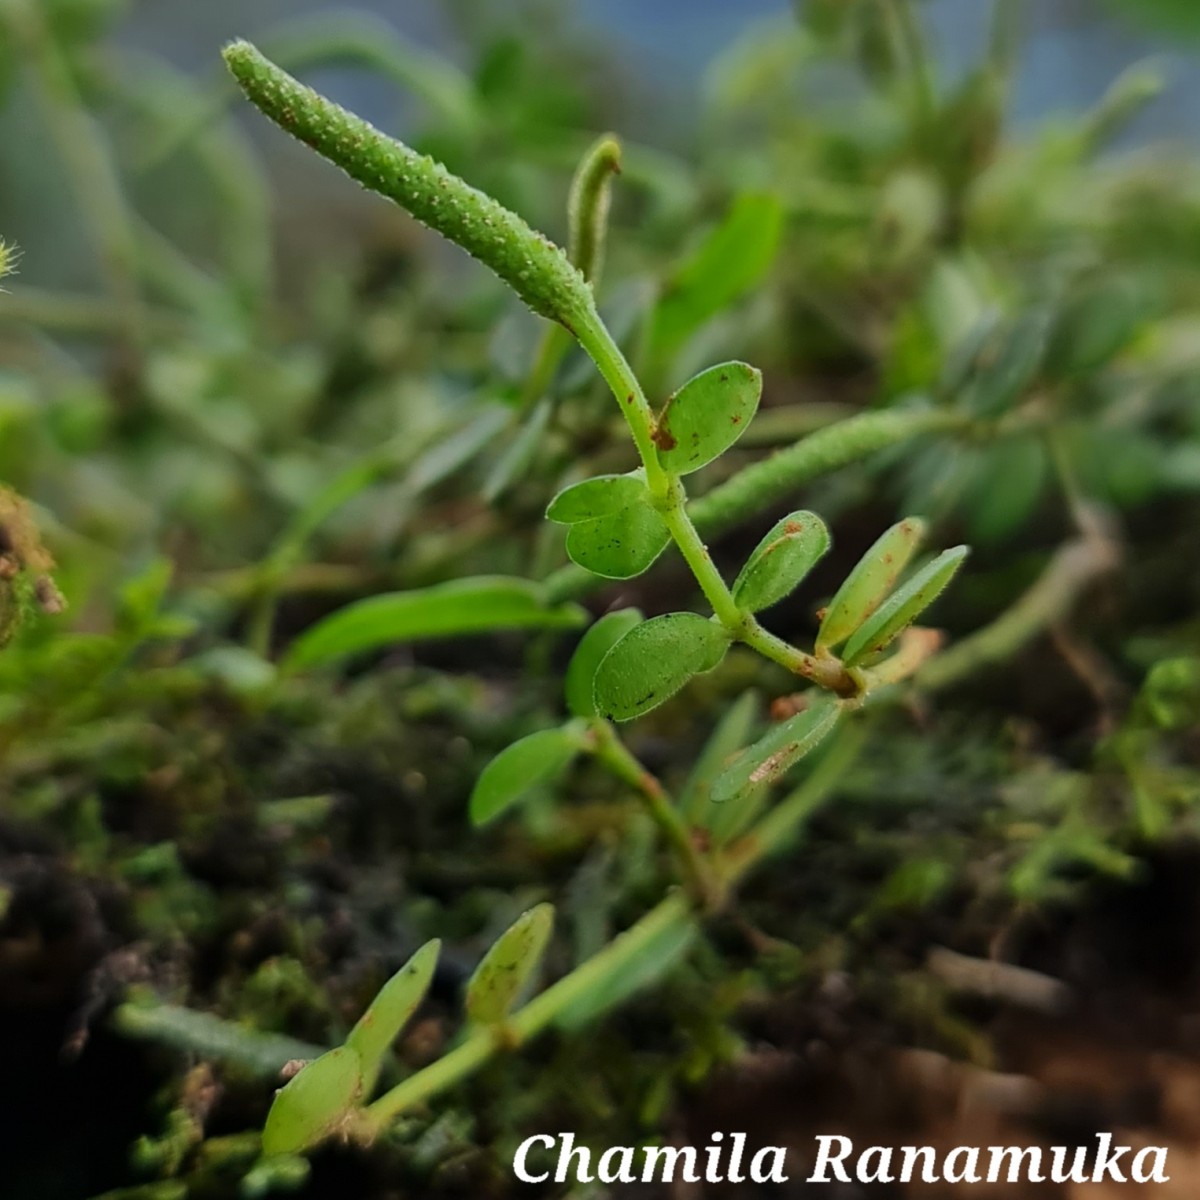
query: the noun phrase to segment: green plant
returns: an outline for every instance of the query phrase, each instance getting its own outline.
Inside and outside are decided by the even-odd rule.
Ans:
[[[782,519],[762,540],[730,589],[713,562],[689,508],[684,478],[719,458],[743,436],[758,406],[763,381],[758,370],[736,360],[708,368],[677,389],[657,412],[597,308],[589,278],[597,274],[606,221],[608,175],[619,157],[615,141],[605,138],[588,154],[572,188],[570,257],[490,197],[297,82],[245,42],[226,49],[225,60],[250,99],[268,116],[370,189],[383,193],[487,265],[535,312],[565,329],[592,358],[623,412],[641,463],[634,471],[584,479],[559,492],[546,511],[550,520],[568,527],[566,550],[577,566],[599,578],[629,579],[647,570],[671,542],[680,551],[713,613],[710,618],[685,610],[644,620],[631,610],[606,615],[583,638],[566,675],[569,722],[510,745],[483,773],[470,802],[473,819],[489,820],[587,753],[641,797],[680,859],[686,892],[668,897],[621,937],[523,1006],[514,1007],[545,946],[552,914],[547,905],[526,914],[488,953],[468,990],[467,1011],[474,1027],[449,1054],[372,1101],[380,1057],[419,999],[430,969],[413,961],[384,991],[362,1022],[382,1025],[391,1036],[373,1037],[367,1054],[359,1034],[301,1071],[276,1099],[263,1143],[269,1154],[295,1154],[335,1131],[368,1141],[411,1106],[466,1075],[495,1053],[558,1023],[616,1002],[686,946],[696,919],[725,905],[740,876],[788,837],[813,800],[806,787],[772,810],[740,840],[733,838],[759,810],[764,791],[827,739],[846,716],[919,668],[937,643],[910,627],[953,577],[967,551],[949,550],[901,583],[925,531],[922,521],[905,519],[887,531],[859,562],[828,604],[812,652],[796,648],[763,628],[756,615],[796,589],[830,547],[822,519],[806,510]],[[624,746],[610,722],[631,720],[656,708],[693,678],[716,668],[739,641],[824,693],[745,750],[734,735],[728,753],[712,757],[709,800],[729,807],[725,836],[702,851],[678,806]],[[312,663],[378,643],[412,627],[443,634],[502,625],[496,588],[521,594],[519,623],[554,623],[574,616],[512,581],[459,581],[452,606],[445,595],[379,597],[332,618],[299,642],[292,662]],[[725,484],[743,516],[792,464],[772,459],[755,476]],[[852,422],[825,432],[828,455],[852,454],[860,428]],[[703,313],[709,301],[702,293],[694,302]],[[541,357],[559,353],[547,339]],[[437,951],[418,954],[425,965]]]
[[[1196,161],[1149,145],[1154,115],[1113,144],[1131,114],[1162,89],[1156,71],[1134,66],[1086,113],[1015,122],[1003,117],[1015,65],[1014,0],[996,0],[993,36],[976,64],[946,72],[924,36],[918,0],[808,0],[795,18],[747,30],[706,72],[686,149],[642,107],[624,110],[627,59],[605,61],[553,21],[554,0],[516,29],[507,5],[458,0],[462,67],[400,38],[387,23],[348,10],[263,31],[272,60],[297,73],[335,66],[405,99],[404,136],[563,243],[660,420],[660,399],[707,365],[734,366],[744,432],[697,471],[675,447],[685,509],[738,606],[788,642],[818,655],[813,611],[881,529],[918,512],[943,543],[970,542],[971,570],[937,612],[940,633],[910,628],[870,661],[961,552],[916,564],[840,645],[832,642],[874,583],[855,574],[819,634],[860,695],[810,687],[712,620],[635,465],[618,406],[565,325],[525,313],[487,271],[447,270],[399,211],[341,194],[332,230],[320,164],[293,155],[288,178],[310,177],[274,223],[267,161],[228,114],[242,93],[217,62],[195,78],[106,33],[125,0],[10,0],[0,5],[5,220],[27,249],[26,272],[0,281],[0,469],[26,566],[6,554],[2,579],[0,943],[23,949],[4,973],[5,998],[55,981],[94,1004],[71,1023],[69,1053],[98,1015],[134,1097],[144,1054],[165,1070],[135,1128],[92,1071],[94,1121],[57,1126],[63,1153],[52,1163],[9,1142],[6,1196],[253,1196],[305,1186],[296,1146],[340,1134],[379,1139],[372,1153],[335,1156],[354,1195],[505,1193],[511,1147],[549,1118],[585,1142],[668,1137],[707,1103],[714,1067],[740,1069],[827,1010],[827,971],[849,980],[875,1033],[993,1064],[1014,1060],[947,1009],[922,964],[931,942],[1025,963],[1100,891],[1107,911],[1157,872],[1179,836],[1195,837],[1198,594],[1193,533],[1200,487]],[[608,716],[640,708],[649,645],[669,646],[674,701],[622,728]],[[32,546],[44,537],[71,617],[7,623],[39,607]],[[60,1079],[62,1041],[50,1023],[35,1083]],[[1070,984],[1082,957],[1045,946],[1035,960]],[[271,1086],[313,1062],[259,1135]],[[884,546],[902,557],[918,527],[900,522]],[[412,1016],[442,937],[438,983]],[[643,129],[656,149],[592,132]],[[660,548],[652,574],[613,583]],[[761,366],[768,386],[744,428]]]

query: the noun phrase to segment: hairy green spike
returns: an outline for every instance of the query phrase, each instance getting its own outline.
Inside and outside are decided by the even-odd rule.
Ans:
[[[559,247],[489,196],[470,186],[436,161],[391,138],[294,79],[247,42],[237,41],[224,48],[224,60],[251,102],[289,134],[302,141],[367,188],[394,200],[417,218],[480,260],[504,280],[534,312],[572,328],[593,310],[592,291],[583,276]]]
[[[611,195],[612,176],[621,172],[621,146],[614,134],[604,134],[592,145],[582,159],[573,178],[568,203],[569,227],[569,257],[589,282],[598,280],[603,264]]]
[[[15,272],[17,262],[19,258],[19,250],[15,247],[0,237],[0,279]]]

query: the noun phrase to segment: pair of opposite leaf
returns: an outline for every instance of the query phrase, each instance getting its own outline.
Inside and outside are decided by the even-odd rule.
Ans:
[[[642,468],[626,474],[594,477],[569,486],[552,499],[546,514],[549,520],[569,526],[566,544],[570,559],[595,574],[612,579],[629,579],[648,570],[672,539],[647,485]],[[692,378],[667,400],[653,434],[658,463],[669,476],[681,476],[696,471],[724,453],[741,436],[756,411],[763,388],[760,371],[742,362],[728,362],[709,368]]]
[[[305,1065],[276,1095],[263,1132],[263,1154],[273,1156],[298,1154],[333,1134],[352,1113],[370,1100],[390,1048],[421,1005],[433,977],[441,949],[437,939],[424,944],[382,988],[343,1044]],[[502,1029],[541,960],[553,929],[554,910],[551,904],[540,904],[521,915],[489,949],[466,986],[465,1009],[470,1026]]]
[[[565,679],[565,700],[573,719],[562,726],[533,733],[505,749],[482,771],[469,800],[472,822],[481,825],[563,774],[578,756],[594,748],[588,724],[599,719],[630,720],[661,704],[695,676],[717,667],[733,640],[720,622],[689,612],[668,613],[645,621],[635,608],[605,614],[586,632],[568,666]],[[966,546],[946,550],[897,586],[924,533],[924,523],[911,517],[889,528],[855,566],[825,610],[816,641],[817,654],[831,654],[839,648],[846,667],[868,669],[941,593],[966,558]],[[736,579],[732,594],[743,609],[755,613],[780,601],[796,588],[827,552],[832,541],[824,522],[813,512],[797,511],[781,519],[762,540]],[[721,771],[708,790],[712,800],[725,801],[780,778],[829,734],[846,707],[830,696],[820,694],[800,713],[775,727]]]

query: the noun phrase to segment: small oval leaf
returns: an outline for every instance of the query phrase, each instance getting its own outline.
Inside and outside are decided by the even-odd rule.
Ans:
[[[931,604],[950,582],[970,552],[966,545],[948,549],[917,572],[880,605],[874,614],[863,623],[846,644],[842,657],[846,666],[853,666],[869,655],[883,649],[906,628]]]
[[[662,518],[652,504],[640,471],[625,475],[598,476],[573,485],[558,494],[547,509],[547,518],[570,526],[565,547],[573,562],[604,578],[625,579],[641,574],[659,557],[671,538]]]
[[[570,524],[597,519],[640,503],[648,503],[648,491],[639,472],[629,474],[598,476],[583,480],[560,491],[551,501],[546,511],[546,518],[561,524]]]
[[[482,960],[467,985],[465,1003],[468,1018],[476,1024],[493,1025],[504,1021],[540,962],[553,928],[554,906],[548,903],[543,903],[524,913],[492,946]]]
[[[811,706],[772,729],[741,755],[714,781],[710,795],[714,802],[725,803],[756,787],[772,783],[780,778],[798,761],[813,750],[832,730],[841,716],[841,708],[838,702],[830,697],[821,696]]]
[[[830,535],[823,521],[814,513],[802,510],[790,514],[779,521],[763,539],[747,561],[734,583],[733,596],[739,607],[751,612],[758,612],[779,602],[798,586],[830,547]]]
[[[555,605],[547,604],[541,586],[525,579],[491,576],[461,579],[427,588],[372,597],[346,606],[311,627],[292,644],[285,663],[291,669],[316,666],[355,654],[411,641],[522,628],[573,628],[586,622],[587,612],[575,604]]]
[[[488,763],[476,782],[469,801],[469,813],[472,824],[478,826],[488,822],[538,788],[552,781],[565,771],[580,749],[579,739],[569,727],[534,732],[507,747]]]
[[[329,1135],[362,1095],[363,1079],[358,1055],[352,1047],[341,1046],[322,1055],[305,1066],[277,1093],[267,1118],[262,1137],[262,1148],[265,1155],[295,1154],[312,1147]]]
[[[745,431],[757,408],[762,388],[761,372],[745,363],[734,361],[714,366],[693,377],[669,398],[658,421],[654,436],[660,462],[665,470],[680,475],[695,471],[715,459],[738,440]]]
[[[345,1045],[357,1053],[360,1064],[364,1100],[369,1097],[378,1078],[386,1053],[423,1000],[436,968],[441,946],[440,940],[434,939],[419,948],[408,961],[382,988],[346,1039]]]
[[[601,661],[616,642],[642,621],[642,614],[635,607],[605,614],[589,628],[583,636],[568,665],[565,677],[564,692],[568,709],[575,717],[589,718],[596,715],[593,687],[596,671]]]
[[[598,713],[612,720],[627,721],[652,710],[678,691],[692,676],[713,669],[721,662],[729,646],[731,636],[719,624],[693,613],[681,612],[656,617],[635,627],[615,644],[601,662],[595,676],[594,697]]]
[[[634,506],[597,520],[581,522],[571,526],[566,539],[566,549],[573,562],[600,577],[614,579],[627,579],[642,574],[656,561],[670,541],[669,532],[658,513],[649,507]]]
[[[925,524],[917,518],[907,518],[888,529],[865,554],[843,583],[828,607],[817,635],[816,645],[819,650],[832,648],[844,641],[877,609],[891,590],[916,549],[924,534]]]

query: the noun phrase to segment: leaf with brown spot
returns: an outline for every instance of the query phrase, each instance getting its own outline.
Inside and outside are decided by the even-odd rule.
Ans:
[[[465,1004],[468,1018],[476,1024],[493,1025],[504,1021],[540,962],[553,928],[554,906],[548,903],[543,903],[526,912],[494,943],[478,966],[467,986]]]
[[[750,612],[757,612],[776,604],[794,590],[828,551],[831,543],[828,530],[821,518],[811,511],[799,510],[783,518],[771,529],[748,559],[733,586],[734,599],[740,607]]]
[[[822,695],[803,711],[773,728],[732,762],[714,781],[711,792],[713,802],[724,803],[742,795],[751,789],[775,782],[823,741],[835,727],[842,713],[840,704],[830,696]]]
[[[918,518],[910,517],[889,528],[863,556],[843,583],[830,603],[818,632],[816,643],[818,649],[833,649],[850,637],[879,607],[890,592],[924,536],[925,524]]]
[[[377,1080],[386,1053],[419,1006],[427,991],[437,964],[441,943],[434,938],[417,950],[403,967],[384,985],[347,1038],[345,1044],[357,1053],[361,1066],[363,1096],[368,1098]]]
[[[680,475],[692,472],[712,461],[735,443],[756,411],[762,391],[762,372],[742,362],[731,362],[712,367],[695,376],[668,399],[654,433],[659,460],[665,470]]]

